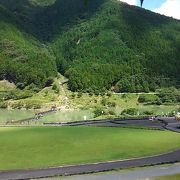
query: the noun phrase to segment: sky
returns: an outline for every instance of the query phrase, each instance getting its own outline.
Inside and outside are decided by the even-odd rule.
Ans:
[[[180,20],[180,0],[144,0],[143,7],[143,8],[148,9],[154,12],[166,15],[167,16],[169,16]],[[131,5],[138,5],[139,7],[140,3],[140,0],[122,0],[120,1],[126,2]]]

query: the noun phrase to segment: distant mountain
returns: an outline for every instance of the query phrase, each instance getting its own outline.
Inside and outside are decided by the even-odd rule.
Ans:
[[[74,91],[80,90],[87,91],[100,91],[108,89],[113,89],[118,92],[125,92],[123,91],[136,92],[154,90],[159,87],[166,86],[178,86],[180,81],[180,21],[153,13],[138,7],[131,6],[116,0],[93,0],[85,2],[84,0],[12,0],[0,0],[0,79],[6,79],[21,84],[28,85],[32,83],[37,86],[42,87],[46,85],[50,79],[54,77],[58,71],[69,78],[69,88]]]

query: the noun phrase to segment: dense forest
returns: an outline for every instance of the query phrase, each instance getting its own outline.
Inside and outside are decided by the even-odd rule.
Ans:
[[[30,85],[41,87],[47,86],[59,71],[69,79],[69,88],[73,91],[83,91],[92,92],[112,89],[116,92],[146,92],[153,91],[157,88],[171,86],[179,86],[180,82],[180,21],[156,14],[138,7],[131,6],[116,0],[93,0],[89,1],[79,0],[6,0],[0,0],[0,79],[5,79],[15,82],[18,86],[23,87]]]

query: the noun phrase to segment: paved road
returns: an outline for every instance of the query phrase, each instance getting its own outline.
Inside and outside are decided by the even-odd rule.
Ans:
[[[125,171],[121,171],[117,172],[118,171],[111,172],[94,174],[84,175],[79,175],[67,177],[48,178],[42,180],[140,180],[157,177],[162,176],[178,174],[180,173],[180,163],[175,163],[177,164],[167,165],[163,165],[159,166],[142,168],[138,169],[133,169]]]
[[[173,117],[157,117],[155,120],[151,121],[147,118],[143,119],[137,119],[119,120],[102,120],[88,121],[84,121],[65,123],[47,123],[44,125],[65,126],[92,126],[111,127],[134,127],[139,128],[143,127],[151,129],[166,129],[177,132],[180,132],[180,121],[178,121]]]
[[[139,167],[151,165],[155,165],[167,163],[171,163],[180,162],[180,150],[179,150],[165,154],[157,156],[135,159],[120,161],[116,161],[100,163],[90,164],[80,165],[61,167],[44,169],[28,170],[11,171],[7,172],[1,172],[0,174],[0,178],[1,180],[14,179],[30,179],[35,178],[48,177],[60,175],[69,175],[82,174],[86,173],[108,171],[118,169],[124,169],[134,167]]]
[[[164,128],[169,130],[172,131],[180,133],[180,121],[178,121],[173,117],[159,117],[158,120],[165,124]]]
[[[157,129],[163,129],[164,124],[163,121],[155,120],[156,121],[151,121],[147,118],[145,119],[137,119],[119,120],[97,120],[81,121],[77,122],[61,123],[44,123],[44,125],[67,126],[95,126],[112,127],[124,127],[128,126],[139,127],[147,127]]]

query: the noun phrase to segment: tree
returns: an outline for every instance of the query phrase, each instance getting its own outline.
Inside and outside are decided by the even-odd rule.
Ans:
[[[144,0],[140,0],[141,6],[142,7]],[[88,1],[89,0],[84,0],[85,5],[87,5]]]

